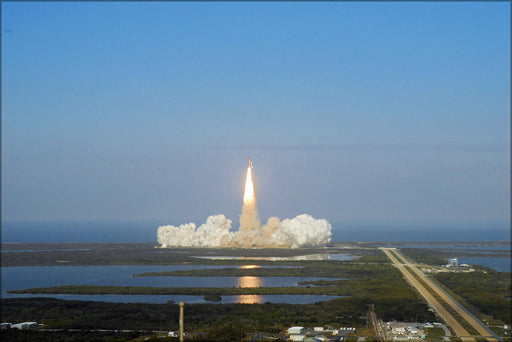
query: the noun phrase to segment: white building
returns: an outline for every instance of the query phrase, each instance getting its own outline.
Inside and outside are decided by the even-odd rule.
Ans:
[[[22,330],[35,328],[39,325],[38,324],[37,322],[22,322],[24,323],[20,323],[11,325],[11,328],[16,329]]]
[[[448,259],[448,264],[445,266],[450,267],[456,267],[460,266],[458,264],[458,259],[456,258],[450,258],[452,259]]]
[[[290,328],[286,331],[291,335],[294,334],[298,335],[299,334],[303,334],[304,330],[304,327],[296,326]]]
[[[401,326],[397,326],[399,327],[393,327],[392,332],[395,334],[400,335],[404,335],[405,333],[405,327]]]

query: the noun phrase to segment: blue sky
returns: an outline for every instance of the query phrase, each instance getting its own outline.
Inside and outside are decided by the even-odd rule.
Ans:
[[[510,198],[510,2],[396,2],[252,3],[240,2],[144,3],[70,2],[66,3],[2,2],[2,216],[4,220],[150,220],[162,223],[203,222],[209,215],[222,213],[237,222],[242,202],[242,190],[247,157],[253,157],[256,192],[261,217],[277,216],[283,219],[305,213],[332,221],[509,221]]]

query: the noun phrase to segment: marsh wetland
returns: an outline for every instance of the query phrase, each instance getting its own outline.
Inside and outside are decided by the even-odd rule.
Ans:
[[[187,248],[171,249],[155,248],[154,244],[121,243],[87,244],[2,244],[2,318],[7,321],[28,320],[44,322],[45,328],[66,329],[121,329],[130,326],[134,329],[165,330],[177,328],[177,301],[186,301],[186,326],[192,331],[212,331],[233,326],[248,333],[262,331],[277,333],[292,325],[349,325],[365,327],[367,323],[366,315],[373,303],[377,317],[385,321],[404,321],[431,322],[437,319],[422,297],[410,287],[375,244],[367,243],[347,243],[312,249],[217,249]],[[480,265],[472,277],[457,273],[435,276],[436,280],[465,302],[471,311],[496,325],[510,323],[510,273],[497,271]],[[444,264],[449,253],[440,253],[436,248],[447,250],[451,247],[435,245],[430,248],[413,248],[404,245],[402,250],[410,259],[423,264]],[[506,250],[499,246],[495,256],[502,257]],[[470,256],[472,252],[466,248],[463,252]],[[466,291],[470,285],[475,291]]]

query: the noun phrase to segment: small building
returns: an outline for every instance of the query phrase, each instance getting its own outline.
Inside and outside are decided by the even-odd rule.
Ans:
[[[400,335],[404,335],[405,333],[405,327],[399,326],[398,327],[394,327],[392,330],[394,334]]]
[[[290,336],[290,340],[293,341],[304,341],[305,337],[305,335],[301,334],[291,334]]]
[[[340,342],[344,341],[345,338],[344,337],[336,336],[334,337],[333,337],[327,340],[327,342]]]
[[[458,264],[458,259],[456,258],[450,258],[452,259],[448,259],[448,264],[445,266],[450,267],[456,267],[460,266]]]
[[[36,322],[24,322],[20,323],[11,325],[12,330],[13,329],[17,329],[21,330],[37,328],[38,327],[38,323]]]
[[[297,335],[305,333],[304,332],[304,327],[296,326],[292,327],[287,330],[287,333],[291,335],[293,334]]]
[[[314,327],[314,331],[317,332],[323,332],[324,330],[324,328],[322,327]]]

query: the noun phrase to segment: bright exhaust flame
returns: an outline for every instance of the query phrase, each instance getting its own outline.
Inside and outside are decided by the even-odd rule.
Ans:
[[[247,172],[245,187],[245,189],[243,199],[243,203],[246,204],[251,204],[254,200],[254,184],[253,186],[251,167],[248,167]]]
[[[299,215],[292,219],[286,219],[282,221],[277,217],[270,217],[265,224],[261,224],[258,213],[254,186],[252,176],[252,162],[250,157],[247,171],[242,210],[240,217],[240,225],[237,231],[232,231],[232,221],[223,215],[214,215],[209,217],[205,223],[198,227],[193,223],[183,224],[179,226],[167,225],[159,227],[157,231],[158,243],[163,247],[220,247],[253,248],[271,247],[292,248],[324,246],[331,241],[332,227],[325,219],[316,219],[306,214]],[[259,297],[244,296],[252,303],[260,302]],[[259,283],[255,282],[251,285],[240,284],[241,287],[249,286],[260,287]],[[259,279],[254,277],[244,277],[251,281]]]

